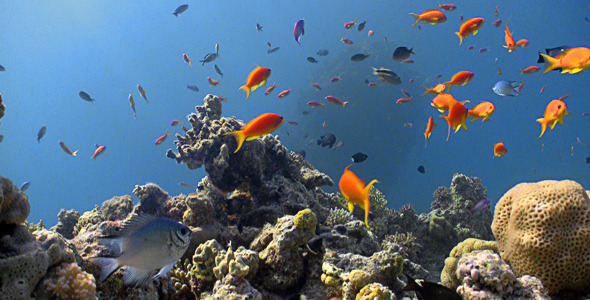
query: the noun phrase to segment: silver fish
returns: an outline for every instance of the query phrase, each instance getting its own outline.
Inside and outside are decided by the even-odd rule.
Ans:
[[[397,85],[401,84],[401,78],[395,73],[392,70],[384,68],[383,67],[379,69],[373,67],[373,74],[379,76],[379,79],[387,83],[391,83],[392,84]]]
[[[121,266],[126,266],[123,277],[124,285],[143,285],[168,273],[173,267],[176,262],[184,253],[187,249],[191,240],[192,232],[187,226],[166,218],[161,218],[150,215],[141,215],[133,218],[124,224],[120,231],[111,236],[99,238],[99,242],[112,249],[117,253],[117,257],[94,257],[90,260],[100,267],[100,282],[107,278]]]
[[[497,95],[502,96],[518,96],[519,92],[518,88],[519,84],[518,82],[513,81],[509,81],[499,80],[492,88],[492,89]]]
[[[215,49],[217,56],[219,53],[219,44],[215,44]]]
[[[327,56],[329,53],[330,52],[326,49],[322,49],[318,51],[317,54],[317,55],[322,56]]]
[[[188,9],[188,4],[184,4],[179,6],[178,6],[172,14],[176,16],[177,17],[182,14],[182,13]]]
[[[89,94],[83,91],[80,91],[79,94],[80,98],[86,101],[91,102],[95,101],[95,99],[91,98]]]
[[[28,181],[24,182],[20,187],[20,190],[24,192],[26,190],[30,187],[31,183],[30,181]]]
[[[38,141],[39,143],[44,136],[45,136],[47,129],[47,127],[46,126],[42,126],[38,132]]]
[[[216,53],[208,53],[204,58],[204,59],[200,61],[202,64],[203,65],[206,63],[214,61],[218,56],[218,54]]]
[[[0,67],[0,71],[5,71],[5,69],[1,64]]]
[[[281,48],[279,47],[275,47],[273,48],[272,48],[268,50],[267,51],[268,54],[273,53],[279,50]]]
[[[262,26],[258,23],[257,22],[256,27],[257,31],[261,32],[263,27],[264,26]]]
[[[223,77],[223,74],[218,66],[215,64],[214,67],[215,71],[220,75]]]
[[[195,85],[187,85],[187,89],[188,89],[195,92],[199,92],[199,90],[197,86]]]

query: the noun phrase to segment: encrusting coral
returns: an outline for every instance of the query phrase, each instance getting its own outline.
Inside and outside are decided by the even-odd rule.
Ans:
[[[70,239],[74,237],[73,233],[75,225],[76,225],[80,217],[80,213],[75,210],[69,210],[61,209],[58,214],[58,222],[55,227],[52,227],[51,230],[59,233],[66,238]]]
[[[73,299],[84,300],[97,299],[95,291],[96,292],[95,278],[91,275],[81,270],[81,269],[76,263],[63,263],[55,268],[54,268],[53,272],[49,272],[42,284],[44,285],[47,292],[51,297],[53,299]]]
[[[492,229],[498,242],[498,248],[503,259],[509,262],[517,276],[531,275],[540,279],[544,286],[551,294],[567,289],[580,291],[590,287],[590,192],[584,190],[581,185],[574,181],[566,180],[561,181],[547,180],[535,183],[522,183],[515,186],[504,194],[496,206]]]
[[[110,221],[122,220],[126,219],[133,210],[134,203],[132,197],[129,195],[122,196],[116,196],[110,199],[103,202],[101,208],[101,213],[105,220]]]

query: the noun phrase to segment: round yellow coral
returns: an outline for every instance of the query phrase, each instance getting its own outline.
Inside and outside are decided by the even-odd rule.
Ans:
[[[531,275],[540,279],[548,292],[554,293],[564,289],[580,290],[590,286],[590,199],[587,192],[576,182],[570,180],[558,181],[548,180],[535,183],[522,183],[517,185],[504,194],[496,206],[492,229],[497,240],[500,253],[503,259],[509,262],[517,276]]]

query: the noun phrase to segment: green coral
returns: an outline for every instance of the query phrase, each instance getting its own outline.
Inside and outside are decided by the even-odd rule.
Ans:
[[[214,275],[213,270],[216,266],[215,261],[216,257],[223,249],[222,245],[213,239],[206,242],[198,246],[192,259],[192,268],[190,271],[191,277],[197,279],[206,283],[213,283],[216,279]]]
[[[452,227],[446,219],[442,216],[440,216],[435,213],[434,212],[431,216],[429,224],[429,231],[432,236],[438,239],[443,239],[448,238],[449,234],[453,234],[454,232]]]
[[[353,220],[354,219],[352,213],[351,214],[348,210],[341,208],[332,208],[326,220],[326,225],[332,227],[337,226],[335,225],[345,224]]]
[[[389,243],[393,243],[397,244],[403,248],[410,249],[419,248],[420,244],[417,242],[417,238],[414,236],[412,232],[402,233],[396,232],[395,234],[391,235],[387,235],[384,239],[382,243],[382,248],[386,248]]]
[[[315,230],[317,223],[317,219],[314,213],[309,208],[300,211],[296,214],[293,220],[295,226],[299,231],[314,230]]]
[[[227,274],[231,274],[233,276],[241,278],[245,277],[250,274],[255,274],[258,268],[259,259],[257,252],[245,249],[242,245],[234,252],[231,248],[226,251],[219,252],[215,259],[216,266],[213,268],[213,272],[216,278],[220,280],[224,278]]]

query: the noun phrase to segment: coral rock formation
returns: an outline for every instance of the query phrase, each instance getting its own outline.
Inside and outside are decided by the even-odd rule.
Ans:
[[[28,216],[30,211],[30,207],[27,195],[21,191],[14,185],[10,179],[0,176],[0,223],[13,224],[22,224]]]
[[[459,260],[462,256],[471,252],[475,250],[491,250],[498,252],[496,242],[492,241],[486,241],[473,238],[469,238],[456,245],[450,252],[449,256],[445,260],[445,265],[442,271],[441,276],[441,282],[446,286],[452,289],[456,289],[460,285],[460,281],[456,275],[457,264]]]
[[[72,209],[72,210],[61,209],[58,215],[58,222],[55,227],[52,227],[51,230],[61,234],[63,236],[68,239],[70,239],[74,237],[73,231],[75,226],[80,218],[80,213],[77,211]]]
[[[104,201],[101,207],[101,213],[105,220],[109,221],[113,221],[122,220],[126,219],[133,210],[133,198],[129,195],[122,196],[116,196],[108,200]]]

